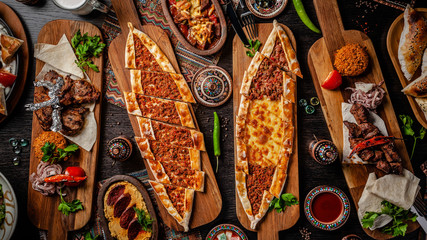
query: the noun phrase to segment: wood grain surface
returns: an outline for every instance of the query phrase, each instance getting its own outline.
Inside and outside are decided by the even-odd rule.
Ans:
[[[116,10],[120,24],[123,30],[122,34],[115,39],[111,44],[108,52],[110,61],[114,72],[118,81],[119,86],[122,91],[132,92],[130,80],[129,70],[124,68],[125,64],[125,51],[126,37],[128,33],[128,29],[126,23],[129,21],[133,23],[135,27],[141,25],[135,11],[131,0],[114,0],[113,5]],[[189,225],[191,229],[204,225],[214,220],[220,212],[222,207],[222,199],[210,161],[207,152],[201,152],[202,164],[202,169],[205,173],[205,188],[204,192],[196,192],[191,220]],[[168,58],[178,73],[180,72],[176,58],[168,37],[163,30],[157,27],[145,25],[138,29],[143,31],[153,39]],[[165,224],[176,230],[183,231],[183,229],[167,211],[163,206],[156,195],[156,199],[159,204],[160,215]],[[128,114],[135,136],[140,136],[140,129],[135,116]],[[190,107],[197,129],[200,130],[193,111]],[[150,179],[154,180],[152,172],[148,171]],[[148,163],[144,161],[146,168],[149,169]]]
[[[289,207],[283,212],[279,214],[275,211],[268,212],[258,224],[256,230],[258,239],[269,240],[279,240],[279,231],[288,229],[294,225],[298,220],[300,216],[300,205]],[[233,91],[234,127],[236,122],[236,118],[238,111],[241,98],[240,90],[245,70],[247,69],[252,59],[246,55],[246,49],[238,36],[236,35],[233,41],[233,64],[238,67],[233,67]],[[288,175],[286,181],[283,193],[291,193],[299,199],[299,185],[298,162],[298,134],[295,134],[293,149],[287,172]],[[239,197],[236,190],[235,199],[236,197],[236,210],[237,216],[241,224],[247,229],[253,231],[250,227],[250,222],[243,208]],[[263,23],[256,26],[259,32],[259,36],[258,39],[263,43],[265,43],[273,28],[273,23]],[[287,26],[281,24],[289,37],[295,50],[296,50],[296,42],[293,34]],[[297,122],[297,104],[294,104],[295,129],[295,133],[298,133]],[[234,151],[235,159],[237,159],[236,147],[236,139],[234,142]],[[297,89],[297,82],[301,80],[292,75],[292,78],[297,80],[295,86]],[[262,48],[258,51],[262,52]]]
[[[107,237],[107,240],[112,240],[116,239],[112,237],[110,230],[108,226],[109,221],[105,218],[104,213],[104,201],[105,195],[111,185],[118,182],[128,182],[135,186],[141,194],[147,208],[148,213],[153,221],[152,226],[152,234],[150,239],[154,240],[158,239],[159,233],[159,223],[157,219],[157,215],[154,207],[151,201],[150,196],[148,192],[143,185],[140,180],[134,177],[126,175],[115,175],[107,180],[103,183],[101,188],[99,191],[97,199],[97,213],[101,220],[102,227],[106,233]]]
[[[7,100],[6,106],[7,108],[8,116],[5,116],[0,114],[0,123],[12,114],[15,107],[19,101],[24,90],[25,84],[26,83],[29,64],[29,46],[24,26],[22,25],[21,21],[14,11],[8,6],[4,3],[0,1],[0,17],[7,23],[9,27],[12,31],[14,36],[24,41],[24,42],[16,54],[19,56],[19,60],[18,71],[17,77]]]
[[[400,80],[403,89],[412,81],[408,81],[402,72],[398,57],[398,50],[400,39],[404,24],[403,17],[403,13],[397,17],[390,27],[388,32],[386,41],[387,45],[387,49],[390,57],[395,68],[395,70]],[[414,96],[406,95],[414,114],[418,121],[423,127],[427,128],[427,120],[423,112],[416,101]],[[418,10],[427,20],[427,8],[419,8],[415,10]],[[420,76],[420,69],[414,75],[412,79],[415,80]]]
[[[68,231],[76,230],[82,228],[89,221],[92,211],[92,204],[94,188],[96,184],[95,179],[99,148],[99,144],[101,124],[100,120],[101,114],[101,101],[98,101],[94,109],[94,113],[97,124],[97,140],[90,152],[80,148],[77,154],[73,155],[67,162],[61,164],[64,170],[68,166],[79,166],[84,169],[88,177],[82,185],[76,188],[69,188],[65,200],[69,202],[75,199],[79,199],[83,203],[84,209],[75,213],[71,213],[68,217],[64,215],[57,209],[60,202],[60,197],[56,194],[53,196],[44,196],[32,189],[31,184],[28,187],[28,198],[27,213],[32,223],[37,227],[41,229],[48,230],[49,239],[66,239]],[[97,35],[101,37],[101,33],[97,27],[92,24],[82,21],[56,20],[48,23],[43,27],[39,34],[38,43],[57,44],[61,37],[65,34],[70,41],[75,32],[80,29],[83,34],[87,32],[91,36]],[[96,89],[102,90],[103,56],[92,60],[99,68],[101,72],[97,73],[92,70],[86,71],[89,77]],[[36,137],[43,132],[36,115],[34,113],[32,124],[32,146]],[[29,175],[36,171],[39,161],[35,158],[34,148],[31,148]],[[36,68],[35,77],[40,72],[44,65],[44,61],[36,60]]]
[[[374,47],[371,41],[367,35],[357,30],[344,30],[338,6],[335,0],[329,1],[314,0],[314,4],[322,31],[324,37],[315,42],[309,51],[308,58],[308,64],[310,71],[332,139],[337,147],[341,157],[343,148],[343,121],[341,107],[341,102],[346,102],[350,95],[351,91],[345,91],[345,87],[354,87],[354,82],[379,83],[384,80]],[[334,53],[344,45],[351,43],[357,43],[366,48],[370,58],[370,62],[367,71],[360,76],[344,78],[343,83],[339,89],[335,90],[328,90],[324,89],[320,86],[333,68]],[[375,172],[379,177],[384,175],[381,171],[377,170],[374,165],[360,165],[342,164],[344,175],[357,210],[359,200],[370,172]],[[384,120],[389,135],[398,138],[402,138],[398,121],[392,105],[387,87],[383,83],[382,87],[386,92],[382,105],[377,110],[379,116]],[[403,141],[396,141],[395,144],[402,161],[403,166],[409,170],[413,171],[411,164],[405,145]],[[372,231],[368,229],[364,229],[367,234],[372,237],[378,239],[387,239],[393,237],[382,233],[378,230]],[[410,223],[408,227],[408,233],[419,227],[418,223]]]
[[[213,54],[221,50],[226,41],[227,37],[227,22],[223,13],[222,8],[218,0],[211,0],[215,7],[216,14],[219,19],[220,24],[221,28],[221,36],[218,42],[211,48],[204,50],[197,48],[190,44],[178,28],[174,21],[169,9],[169,0],[161,0],[162,10],[163,8],[163,13],[167,21],[170,25],[171,29],[180,42],[189,50],[193,53],[204,56]]]

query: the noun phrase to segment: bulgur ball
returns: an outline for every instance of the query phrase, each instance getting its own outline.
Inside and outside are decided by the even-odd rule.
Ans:
[[[367,69],[369,61],[369,57],[365,48],[358,44],[347,44],[336,52],[335,58],[334,65],[338,72],[343,76],[356,76],[361,74]]]
[[[57,148],[59,148],[63,149],[67,147],[67,142],[65,138],[59,133],[51,131],[44,131],[34,140],[34,144],[33,145],[35,158],[39,161],[41,160],[44,154],[42,150],[42,148],[47,142],[55,144],[56,148],[55,149],[55,153]]]

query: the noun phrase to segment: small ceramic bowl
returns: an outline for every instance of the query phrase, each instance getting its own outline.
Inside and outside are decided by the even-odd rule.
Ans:
[[[288,0],[270,0],[274,2],[271,7],[265,7],[261,6],[258,4],[259,0],[245,0],[247,6],[250,11],[257,17],[264,19],[268,19],[273,18],[279,15],[285,8],[288,2]]]
[[[212,229],[208,234],[206,238],[206,240],[216,240],[217,235],[229,231],[240,237],[240,240],[248,240],[248,239],[244,232],[238,227],[234,225],[230,224],[220,224]]]
[[[208,66],[203,68],[196,72],[192,82],[191,86],[195,99],[201,104],[208,107],[215,107],[219,106],[223,104],[230,98],[232,91],[232,81],[230,75],[223,68],[216,66]]]
[[[335,230],[341,227],[346,222],[349,217],[350,213],[350,203],[348,198],[344,192],[338,188],[331,186],[322,185],[324,186],[319,186],[311,190],[307,195],[305,199],[304,206],[304,211],[307,218],[310,223],[315,227],[324,230],[330,231]],[[328,221],[319,220],[319,216],[315,216],[313,209],[313,204],[314,206],[315,201],[320,201],[320,199],[315,199],[320,195],[326,193],[331,194],[332,198],[336,197],[341,205],[341,210],[336,219]]]

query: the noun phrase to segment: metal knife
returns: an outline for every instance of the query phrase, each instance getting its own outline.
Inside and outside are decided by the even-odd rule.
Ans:
[[[427,221],[425,217],[420,214],[414,206],[411,206],[411,211],[417,215],[417,220],[421,227],[423,228],[424,232],[427,232]]]
[[[233,2],[230,0],[226,2],[226,10],[227,14],[230,19],[232,26],[236,33],[239,37],[245,46],[249,46],[249,42],[243,30],[242,26],[236,13],[234,9]]]

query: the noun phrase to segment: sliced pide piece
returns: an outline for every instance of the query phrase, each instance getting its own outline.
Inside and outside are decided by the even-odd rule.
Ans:
[[[1,55],[3,62],[7,63],[11,61],[13,57],[20,47],[24,42],[23,40],[10,36],[4,34],[0,34]]]
[[[244,75],[240,92],[241,94],[247,96],[251,100],[260,100],[266,98],[273,101],[278,100],[282,97],[284,88],[283,89],[283,85],[286,73],[278,68],[275,64],[271,64],[271,60],[261,54],[257,52],[251,62],[250,65]]]
[[[124,92],[125,101],[128,112],[133,115],[140,116],[153,119],[164,122],[187,127],[191,128],[195,128],[195,127],[188,103],[179,102],[146,96],[142,94],[138,94],[131,92]]]
[[[150,160],[158,161],[162,163],[165,162],[175,162],[177,166],[189,168],[195,170],[201,170],[201,164],[200,151],[198,150],[180,147],[172,146],[162,142],[154,140],[150,140],[144,136],[140,137],[134,137],[143,158]]]
[[[125,54],[125,67],[133,69],[141,69],[149,71],[160,72],[165,72],[176,73],[176,72],[169,60],[166,56],[154,41],[147,35],[141,31],[134,28],[132,24],[129,21],[128,25],[129,29],[129,33],[127,38]]]
[[[275,19],[273,22],[274,27],[267,40],[261,53],[274,62],[279,66],[285,70],[290,71],[299,77],[303,78],[298,61],[296,55],[289,38],[285,31]]]
[[[165,73],[153,72],[137,70],[131,70],[130,73],[131,84],[132,88],[132,92],[165,99],[176,100],[186,102],[195,103],[194,98],[183,75],[174,73]]]
[[[287,166],[286,168],[277,166],[274,173],[271,188],[270,186],[269,193],[270,193],[277,198],[280,198],[280,196],[282,192],[286,181],[287,173]]]
[[[189,222],[191,217],[194,198],[194,190],[184,188],[175,186],[162,184],[154,181],[149,180],[149,182],[161,203],[172,217],[183,227],[186,233],[189,229]]]
[[[174,146],[189,148],[204,151],[206,151],[204,140],[203,133],[198,131],[181,127],[174,126],[157,121],[140,117],[136,117],[140,128],[141,136],[144,136],[150,140],[157,140],[164,143]]]

